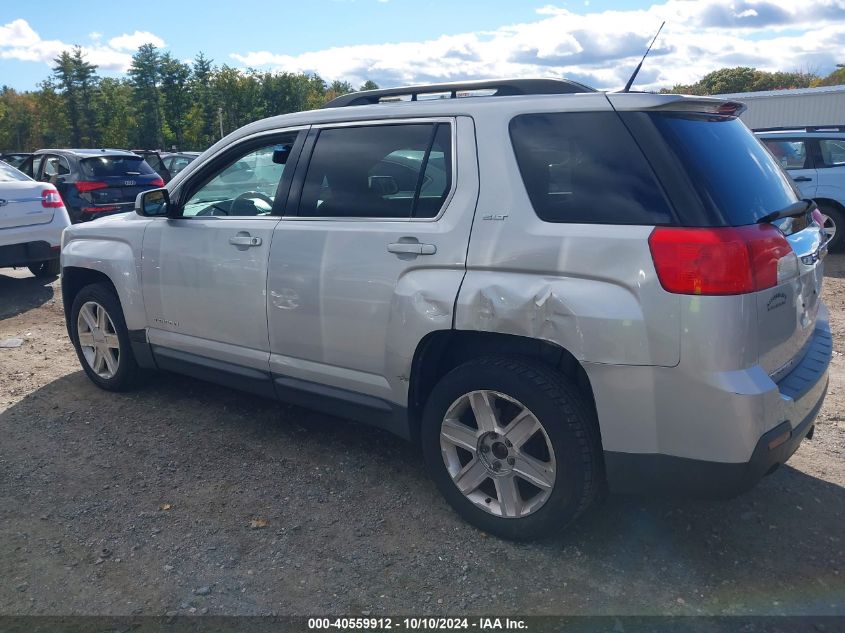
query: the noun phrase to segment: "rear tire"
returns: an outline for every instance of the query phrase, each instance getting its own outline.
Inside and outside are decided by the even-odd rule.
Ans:
[[[88,376],[98,387],[110,391],[127,391],[139,385],[141,378],[141,371],[134,356],[120,301],[112,287],[104,283],[97,283],[83,287],[74,298],[70,313],[70,327],[71,339],[82,367]]]
[[[434,388],[425,406],[421,430],[422,448],[429,472],[444,497],[463,518],[480,529],[507,539],[522,540],[541,538],[561,531],[584,513],[601,494],[604,475],[597,421],[589,402],[562,374],[533,360],[516,357],[486,357],[470,361],[449,372]],[[485,420],[485,411],[493,411],[493,415]]]
[[[845,239],[845,216],[839,208],[829,204],[820,204],[819,209],[825,217],[825,222],[823,229],[827,235],[833,235],[829,240],[827,244],[830,251],[838,251],[842,250]]]
[[[55,277],[59,275],[60,271],[60,259],[53,259],[51,260],[44,261],[29,265],[28,268],[33,275],[39,278]]]

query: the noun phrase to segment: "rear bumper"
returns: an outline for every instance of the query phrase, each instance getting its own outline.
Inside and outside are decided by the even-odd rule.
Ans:
[[[0,267],[26,266],[32,264],[52,260],[59,259],[60,255],[60,246],[51,246],[47,241],[32,241],[4,246],[0,246]]]
[[[828,382],[825,377],[823,394],[813,409],[794,429],[789,421],[785,421],[760,438],[750,460],[744,463],[726,463],[655,454],[639,454],[604,452],[605,464],[609,486],[613,492],[623,494],[645,494],[678,495],[706,498],[730,498],[749,490],[765,476],[775,470],[790,458],[813,427],[813,423],[822,405]],[[783,441],[771,449],[772,444]]]
[[[720,417],[733,410],[736,414],[727,428],[736,429],[715,438],[715,444],[722,443],[726,454],[745,438],[749,428],[766,428],[770,429],[757,437],[747,461],[720,461],[657,453],[634,453],[606,450],[604,454],[608,485],[613,492],[626,493],[664,494],[722,498],[735,496],[749,489],[788,460],[811,431],[826,394],[828,382],[828,369],[832,352],[832,339],[827,319],[820,319],[813,334],[812,341],[800,363],[772,389],[756,396],[726,392],[712,404],[711,415]],[[700,426],[708,417],[697,412],[684,412]],[[770,419],[761,420],[748,417],[748,412],[759,412]],[[759,406],[747,406],[753,399],[759,399]],[[777,405],[772,405],[772,390],[777,395]],[[731,410],[730,399],[737,401]],[[679,418],[677,424],[684,425]]]

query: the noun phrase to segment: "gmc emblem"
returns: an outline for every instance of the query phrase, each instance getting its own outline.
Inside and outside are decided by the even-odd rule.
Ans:
[[[136,185],[136,181],[134,180],[127,180],[125,181],[124,182],[124,186],[134,186]]]

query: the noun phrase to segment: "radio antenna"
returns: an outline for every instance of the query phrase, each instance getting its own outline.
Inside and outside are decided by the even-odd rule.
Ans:
[[[665,24],[665,20],[659,28],[653,39],[649,45],[642,58],[631,76],[625,86],[622,92],[630,92],[630,89],[638,74],[642,66],[642,65],[655,42]]]

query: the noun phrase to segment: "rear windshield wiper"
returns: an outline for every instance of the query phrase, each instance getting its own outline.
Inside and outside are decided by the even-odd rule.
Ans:
[[[813,211],[817,206],[813,200],[803,199],[782,209],[765,215],[756,221],[759,223],[767,223],[788,217],[797,217]]]

